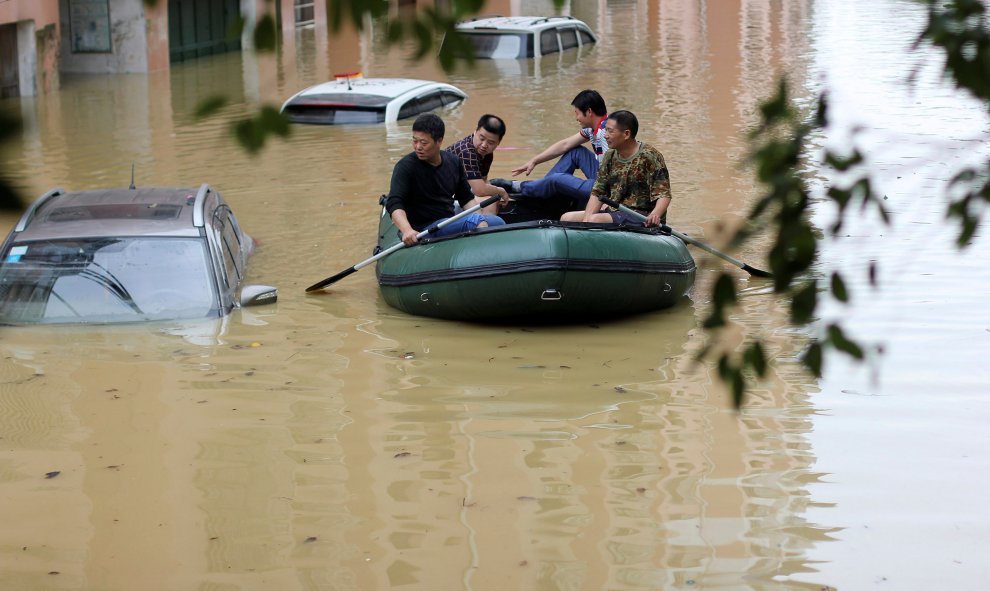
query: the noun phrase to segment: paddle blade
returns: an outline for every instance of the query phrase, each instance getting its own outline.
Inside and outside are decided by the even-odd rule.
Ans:
[[[769,278],[773,277],[771,273],[757,268],[752,267],[747,264],[743,264],[742,269],[746,271],[752,276],[756,277]]]
[[[320,290],[357,271],[357,268],[351,267],[331,277],[325,279],[306,288],[306,292],[308,293]]]

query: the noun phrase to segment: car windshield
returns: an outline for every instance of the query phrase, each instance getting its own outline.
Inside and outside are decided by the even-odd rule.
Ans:
[[[474,46],[475,57],[491,59],[512,59],[529,57],[526,54],[525,35],[521,34],[491,33],[466,33],[465,37]]]
[[[15,243],[3,253],[0,265],[0,324],[63,323],[108,323],[215,316],[219,314],[215,287],[212,280],[204,241],[193,238],[105,238],[39,241]]]

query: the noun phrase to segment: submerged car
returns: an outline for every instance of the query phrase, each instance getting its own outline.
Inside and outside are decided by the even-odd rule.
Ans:
[[[422,113],[458,104],[468,96],[455,86],[446,83],[404,78],[365,78],[359,75],[345,74],[337,77],[334,81],[322,83],[302,90],[286,100],[281,109],[290,122],[323,125],[387,123],[416,116]]]
[[[516,16],[512,17],[496,16],[487,16],[459,22],[455,29],[464,36],[474,51],[474,57],[485,59],[526,59],[559,52],[596,43],[597,39],[588,26],[582,21],[569,16]],[[441,51],[453,51],[456,55],[464,52],[441,46]],[[444,46],[451,42],[445,37]]]
[[[255,242],[242,231],[231,209],[218,192],[205,183],[198,188],[135,188],[91,190],[75,192],[53,189],[35,200],[0,246],[0,324],[115,323],[155,320],[224,317],[236,307],[275,303],[278,290],[267,285],[241,286]]]

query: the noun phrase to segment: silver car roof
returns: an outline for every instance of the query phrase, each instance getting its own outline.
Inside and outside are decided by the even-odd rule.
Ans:
[[[507,31],[534,31],[564,24],[572,24],[588,29],[587,25],[582,21],[573,17],[566,16],[483,16],[457,23],[456,28],[462,31],[469,31],[477,29],[491,29]]]
[[[209,189],[206,184],[197,189],[175,188],[99,189],[74,192],[51,191],[38,199],[28,210],[14,229],[16,241],[77,238],[132,236],[198,236],[203,217],[202,208]]]

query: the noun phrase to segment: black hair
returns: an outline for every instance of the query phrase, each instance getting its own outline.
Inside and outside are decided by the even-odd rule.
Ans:
[[[434,141],[439,141],[443,139],[445,132],[445,125],[442,119],[437,115],[433,113],[426,113],[417,117],[413,124],[412,129],[413,132],[423,132],[427,133],[432,137]]]
[[[490,114],[486,114],[480,117],[476,130],[484,128],[485,130],[498,136],[500,141],[503,138],[506,132],[506,126],[503,120],[498,116]]]
[[[625,110],[621,110],[611,113],[607,119],[614,120],[621,129],[630,131],[631,138],[635,139],[638,132],[638,120],[632,112]]]
[[[604,116],[607,112],[606,104],[602,96],[595,90],[586,89],[578,93],[573,100],[571,105],[579,110],[583,113],[589,110],[599,116]]]

